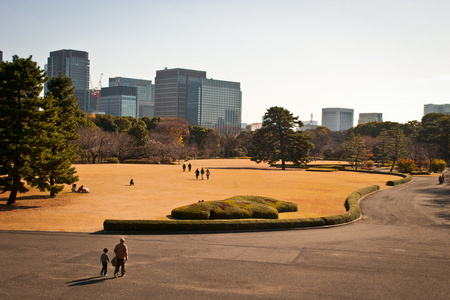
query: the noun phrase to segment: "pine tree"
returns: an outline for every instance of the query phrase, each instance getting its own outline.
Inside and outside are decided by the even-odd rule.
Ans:
[[[390,159],[392,160],[392,165],[390,169],[390,172],[392,172],[396,163],[400,158],[404,158],[406,155],[404,136],[402,129],[398,128],[390,131],[391,138],[391,142],[389,146]]]
[[[262,128],[256,131],[254,137],[254,148],[252,151],[252,161],[260,162],[265,161],[269,163],[273,163],[281,160],[282,170],[285,170],[285,165],[286,161],[291,161],[295,164],[298,165],[307,161],[309,157],[309,150],[314,147],[309,141],[310,137],[302,132],[295,132],[293,128],[297,126],[303,126],[302,122],[289,111],[281,107],[270,107],[265,114]]]
[[[392,139],[389,134],[388,130],[383,129],[378,137],[378,144],[376,147],[376,156],[375,156],[377,160],[381,161],[381,166],[385,166],[383,165],[389,160],[390,156],[390,148],[392,143]]]
[[[47,146],[48,138],[46,133],[52,126],[46,118],[42,110],[45,105],[44,99],[40,95],[46,77],[45,72],[38,67],[36,63],[32,61],[31,56],[26,59],[14,56],[12,62],[0,62],[0,183],[1,192],[11,191],[7,204],[14,204],[18,193],[24,193],[28,191],[25,182],[33,186],[40,185],[41,162],[49,155]]]
[[[60,74],[58,77],[53,77],[48,81],[47,86],[49,91],[45,97],[46,103],[44,110],[47,114],[50,123],[53,123],[52,130],[47,133],[49,140],[48,148],[50,156],[46,158],[43,168],[46,171],[41,178],[46,181],[41,187],[50,191],[50,195],[54,196],[64,188],[63,184],[71,184],[77,181],[76,171],[72,164],[75,161],[77,146],[72,142],[78,139],[76,112],[78,109],[76,104],[77,100],[74,96],[74,88],[71,79]]]
[[[362,164],[367,158],[367,150],[363,139],[360,134],[356,135],[352,132],[347,140],[345,144],[344,153],[344,158],[353,165],[354,165],[356,170],[358,169],[358,165]]]

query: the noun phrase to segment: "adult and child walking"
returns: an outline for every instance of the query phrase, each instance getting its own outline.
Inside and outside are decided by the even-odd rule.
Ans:
[[[120,243],[116,245],[114,249],[115,257],[110,261],[108,254],[109,250],[107,248],[103,249],[103,252],[100,258],[100,261],[102,265],[102,269],[99,276],[106,276],[107,274],[108,263],[111,262],[112,265],[115,266],[114,274],[114,278],[118,278],[119,271],[121,271],[121,277],[125,276],[126,269],[125,268],[125,260],[128,260],[128,249],[125,243],[125,239],[121,237]]]

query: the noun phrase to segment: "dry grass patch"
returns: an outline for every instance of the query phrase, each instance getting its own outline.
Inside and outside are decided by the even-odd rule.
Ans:
[[[193,168],[192,172],[182,172],[181,165],[134,165],[122,164],[76,165],[80,180],[77,185],[83,184],[92,191],[88,194],[71,193],[69,185],[57,198],[42,197],[47,194],[34,190],[18,198],[16,206],[12,208],[6,207],[7,193],[0,200],[0,229],[89,232],[102,230],[104,219],[147,219],[162,220],[167,219],[173,208],[191,204],[203,200],[207,201],[224,199],[238,195],[251,195],[268,197],[297,204],[299,211],[280,214],[280,219],[328,216],[345,212],[344,201],[354,191],[360,188],[376,184],[384,188],[386,181],[391,180],[392,176],[380,174],[369,174],[350,172],[319,173],[296,170],[282,171],[273,169],[265,170],[268,166],[264,164],[256,164],[247,160],[199,160],[191,161]],[[210,180],[196,180],[193,171],[201,167],[210,168],[211,174]],[[131,178],[135,180],[135,186],[128,186]],[[227,167],[244,169],[213,169],[218,167],[222,168]]]

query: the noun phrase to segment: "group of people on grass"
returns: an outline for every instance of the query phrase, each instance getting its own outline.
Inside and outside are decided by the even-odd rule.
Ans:
[[[89,188],[87,188],[82,185],[77,189],[77,185],[73,183],[71,191],[73,192],[84,193],[88,193],[90,192]]]
[[[204,179],[204,175],[206,175],[208,181],[211,173],[209,169],[204,170],[204,168],[201,168],[200,172],[198,168],[194,171],[197,180],[198,179],[199,179],[200,174],[201,176],[202,181]],[[182,166],[183,172],[185,172],[187,167],[189,172],[191,171],[192,167],[193,166],[189,163],[188,165],[184,164]]]

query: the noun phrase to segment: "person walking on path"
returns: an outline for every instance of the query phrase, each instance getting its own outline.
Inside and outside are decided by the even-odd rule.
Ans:
[[[198,167],[195,172],[196,179],[198,179],[200,173],[198,169]]]
[[[190,162],[188,165],[188,171],[190,172],[192,167]]]
[[[210,172],[208,168],[206,171],[206,175],[208,181],[209,180]]]
[[[201,178],[203,181],[204,177],[205,172],[203,168],[201,168]]]
[[[186,164],[183,164],[182,168],[183,170],[184,173],[186,169]]]
[[[109,258],[108,253],[109,250],[106,248],[104,248],[101,256],[100,261],[102,265],[102,269],[100,273],[100,276],[106,276],[107,274],[107,270],[108,262],[110,262]]]
[[[130,186],[134,186],[134,181],[132,178],[130,181]]]
[[[125,268],[125,260],[128,260],[128,250],[126,245],[125,244],[125,239],[121,237],[120,242],[120,243],[116,245],[114,249],[114,253],[116,254],[117,259],[117,263],[115,268],[114,277],[117,278],[119,271],[120,266],[121,268],[121,275],[124,276],[126,271]]]

